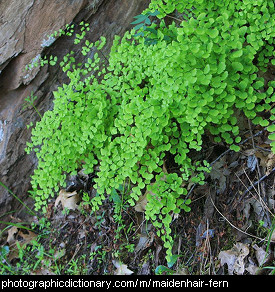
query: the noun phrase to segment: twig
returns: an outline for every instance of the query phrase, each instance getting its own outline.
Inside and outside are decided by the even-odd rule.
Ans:
[[[251,189],[258,185],[258,184],[264,180],[271,174],[274,172],[275,172],[275,166],[270,172],[269,174],[264,175],[257,181],[252,184],[254,185],[252,185],[245,190],[242,195],[242,199],[250,190],[251,192]]]
[[[252,146],[254,150],[255,152],[256,150],[253,134],[252,131],[251,123],[249,119],[248,120],[249,129],[250,133],[252,142]],[[260,178],[261,176],[262,178],[262,175],[259,165],[258,159],[256,159],[257,172],[258,178],[258,182]],[[264,186],[263,187],[260,183],[256,185],[258,185],[258,191],[259,197],[261,196],[260,192],[260,188],[261,188],[263,196],[266,197],[265,195],[265,191]]]
[[[260,135],[265,131],[267,130],[267,127],[264,128],[264,129],[249,137],[237,144],[238,146],[242,145],[254,137],[256,137]],[[215,160],[210,163],[210,167],[211,166],[215,163],[225,155],[233,150],[229,149],[227,149],[227,150],[218,156]],[[185,198],[185,199],[183,203],[185,203],[191,194],[193,190],[197,185],[197,183],[194,183],[191,188]],[[262,181],[262,180],[266,178],[264,175],[259,181],[255,183],[256,185]],[[246,193],[252,189],[254,187],[252,186],[244,193]],[[275,171],[275,167],[270,173],[270,174]],[[275,121],[271,123],[271,124],[275,124]]]
[[[166,17],[168,17],[181,22],[184,21],[180,19],[172,16],[170,15],[166,15]]]
[[[76,248],[72,257],[66,265],[66,267],[71,263],[69,262],[73,261],[73,259],[74,259],[76,255],[79,251],[82,245],[83,244],[78,244],[77,243]]]
[[[244,231],[237,227],[228,220],[219,210],[214,203],[211,197],[212,196],[209,196],[211,201],[211,202],[216,210],[230,225],[237,230],[242,233],[243,233],[248,236],[252,237],[261,241],[268,241],[268,239],[264,239],[251,234]],[[274,242],[275,242],[275,241],[271,240],[269,241]]]
[[[260,203],[271,215],[272,216],[274,216],[264,201],[260,196],[258,193],[258,198],[256,198],[251,192],[252,197]],[[255,187],[256,186],[253,186],[252,182],[249,177],[245,171],[244,169],[244,172],[251,185],[252,189],[253,187],[255,191],[257,194],[257,191]],[[249,191],[247,187],[239,177],[236,173],[235,174],[244,186],[245,187],[247,192]],[[243,196],[237,201],[240,203],[244,196]]]

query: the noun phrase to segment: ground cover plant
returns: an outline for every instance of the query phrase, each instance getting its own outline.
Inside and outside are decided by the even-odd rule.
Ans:
[[[54,109],[47,112],[32,130],[32,141],[27,144],[27,152],[36,151],[38,165],[32,177],[32,192],[36,209],[46,212],[48,201],[66,186],[67,175],[75,175],[82,169],[86,175],[95,174],[92,185],[96,191],[90,201],[92,211],[100,210],[104,201],[112,196],[113,192],[127,185],[130,190],[124,198],[132,207],[146,193],[145,216],[153,225],[166,250],[167,262],[173,259],[172,249],[174,242],[171,229],[173,218],[182,211],[190,212],[188,190],[189,183],[203,184],[211,165],[202,157],[198,158],[203,146],[205,135],[213,135],[215,143],[225,143],[234,151],[239,151],[241,139],[238,119],[242,114],[256,125],[267,126],[270,133],[269,138],[275,140],[273,120],[275,111],[273,107],[275,82],[270,70],[274,67],[274,37],[275,31],[274,2],[269,0],[249,1],[184,1],[152,1],[148,9],[134,21],[135,27],[121,38],[115,37],[107,63],[100,63],[100,52],[105,42],[104,36],[94,44],[86,40],[81,53],[87,57],[85,64],[76,64],[73,51],[59,63],[70,81],[54,92]],[[176,10],[182,16],[169,23],[162,18]],[[83,39],[85,34],[77,34],[76,43]],[[49,61],[54,65],[57,60],[53,58]],[[87,27],[83,24],[83,33]],[[273,152],[275,144],[271,142]]]

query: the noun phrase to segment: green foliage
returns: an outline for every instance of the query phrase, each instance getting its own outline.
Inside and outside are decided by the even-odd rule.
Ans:
[[[145,36],[145,33],[143,32],[149,32],[149,35],[151,35],[151,37],[145,37],[145,43],[149,44],[147,45],[152,45],[157,43],[157,30],[155,29],[155,25],[152,25],[152,20],[151,22],[150,17],[157,16],[159,13],[159,11],[155,10],[157,11],[151,12],[149,11],[144,14],[139,15],[135,16],[136,20],[131,23],[132,24],[136,24],[135,28],[133,29],[137,31],[135,35],[135,37],[140,36]]]
[[[215,1],[195,0],[181,1],[171,0],[159,1],[153,0],[144,15],[136,17],[135,23],[140,26],[127,33],[121,38],[115,36],[109,57],[109,63],[99,68],[100,59],[96,50],[100,50],[105,43],[105,39],[93,44],[86,40],[81,52],[85,56],[91,51],[93,56],[88,58],[82,67],[76,65],[73,52],[67,55],[60,64],[70,81],[54,92],[54,109],[46,112],[41,120],[32,131],[32,142],[27,145],[27,152],[37,151],[38,165],[32,178],[32,186],[35,192],[36,209],[45,209],[48,200],[60,187],[64,186],[66,174],[75,173],[77,169],[84,168],[87,174],[94,172],[96,165],[100,170],[95,178],[97,194],[92,200],[95,211],[100,206],[106,197],[128,180],[132,183],[132,190],[127,201],[133,206],[143,192],[148,192],[148,203],[146,207],[146,218],[152,221],[167,249],[167,259],[171,258],[173,241],[171,227],[172,217],[181,210],[190,211],[190,200],[184,200],[187,191],[182,185],[191,179],[196,183],[203,183],[204,173],[210,166],[206,163],[201,165],[195,164],[190,155],[190,151],[201,151],[205,131],[215,136],[218,142],[222,141],[230,145],[231,150],[238,151],[240,139],[236,111],[241,111],[255,123],[265,126],[270,123],[259,115],[262,111],[271,109],[270,103],[274,102],[274,81],[269,81],[266,85],[261,73],[274,63],[274,37],[275,33],[274,4],[272,0],[244,1],[235,0]],[[184,14],[186,20],[179,24],[173,23],[167,27],[163,19],[159,25],[147,19],[156,16],[161,18],[177,9]],[[179,170],[174,173],[164,173],[163,162],[169,152]],[[80,33],[76,40],[81,41],[83,37]],[[268,128],[272,133],[275,127]],[[104,78],[98,78],[102,73]],[[273,133],[269,138],[275,138]]]
[[[36,106],[35,107],[34,103],[37,98],[37,96],[35,96],[34,97],[33,92],[31,92],[31,95],[26,97],[25,100],[25,104],[23,104],[22,108],[23,110],[27,108],[29,105],[33,107],[41,119],[42,117]]]

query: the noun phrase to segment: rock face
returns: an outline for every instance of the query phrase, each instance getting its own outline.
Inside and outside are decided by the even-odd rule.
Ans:
[[[35,106],[41,114],[52,107],[52,91],[64,82],[64,76],[58,66],[41,68],[33,66],[29,70],[25,69],[26,65],[34,64],[36,59],[41,55],[50,55],[62,56],[73,49],[76,53],[78,48],[73,43],[73,38],[63,37],[56,39],[49,37],[53,32],[64,28],[66,24],[73,23],[77,26],[83,20],[89,23],[91,29],[87,36],[89,40],[95,41],[101,36],[105,36],[107,40],[104,53],[108,54],[114,35],[123,35],[126,30],[130,28],[130,24],[133,20],[133,16],[140,14],[149,4],[150,0],[61,0],[57,1],[51,0],[12,0],[8,1],[0,1],[0,182],[9,189],[0,186],[0,216],[2,221],[7,213],[16,211],[23,206],[12,196],[12,192],[23,201],[32,203],[27,192],[30,187],[30,177],[36,164],[36,159],[34,155],[26,155],[24,150],[26,142],[30,140],[31,130],[26,128],[29,123],[39,121],[39,116],[32,106],[24,107],[26,97],[32,93],[36,97]]]

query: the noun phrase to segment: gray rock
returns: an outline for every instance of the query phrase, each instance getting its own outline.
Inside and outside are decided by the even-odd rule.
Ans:
[[[41,114],[52,108],[52,91],[56,90],[58,86],[66,81],[63,73],[58,66],[33,67],[27,71],[25,67],[35,60],[39,55],[55,55],[62,58],[67,52],[72,50],[76,52],[79,48],[73,44],[73,38],[62,37],[55,39],[49,37],[55,30],[64,29],[66,24],[74,23],[78,24],[83,20],[90,23],[91,30],[86,37],[91,41],[97,41],[101,35],[107,38],[107,44],[102,51],[104,55],[108,54],[114,35],[123,35],[125,31],[131,27],[130,23],[133,21],[133,16],[140,14],[149,4],[150,0],[61,0],[57,1],[47,0],[11,0],[9,1],[0,1],[1,20],[0,25],[0,162],[0,180],[10,191],[0,186],[0,218],[3,222],[8,212],[17,211],[23,206],[11,195],[11,191],[23,201],[29,198],[28,190],[30,189],[30,177],[37,163],[34,153],[27,155],[24,150],[26,146],[26,142],[30,141],[31,130],[26,127],[31,123],[35,124],[39,119],[39,115],[31,106],[23,108],[26,97],[32,93],[36,96],[35,105]]]

